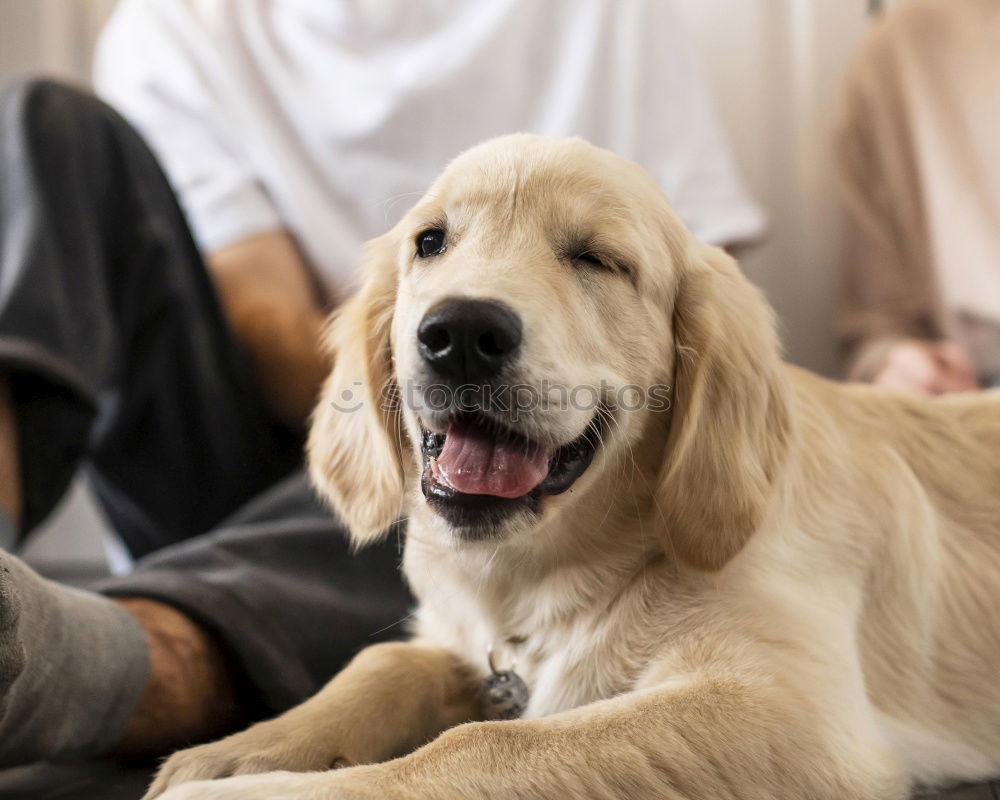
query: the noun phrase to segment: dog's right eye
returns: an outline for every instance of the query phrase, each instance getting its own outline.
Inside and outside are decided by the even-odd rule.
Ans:
[[[444,251],[447,243],[445,232],[440,229],[431,229],[420,233],[417,237],[417,253],[419,257],[425,258],[438,255]]]

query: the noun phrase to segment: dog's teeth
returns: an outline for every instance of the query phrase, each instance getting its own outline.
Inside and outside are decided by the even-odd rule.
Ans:
[[[438,459],[432,456],[429,460],[429,468],[431,480],[441,487],[452,489],[454,488],[448,479],[446,474],[441,470],[438,464]]]
[[[432,456],[429,461],[429,464],[431,476],[438,484],[445,484],[446,480],[444,474],[441,469],[437,458]]]

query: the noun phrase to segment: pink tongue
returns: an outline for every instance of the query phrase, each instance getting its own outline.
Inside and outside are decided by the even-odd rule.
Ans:
[[[450,423],[444,446],[435,466],[436,477],[442,482],[461,493],[513,498],[527,494],[543,481],[548,474],[550,454],[547,450],[521,442],[495,439],[489,432],[467,421]]]

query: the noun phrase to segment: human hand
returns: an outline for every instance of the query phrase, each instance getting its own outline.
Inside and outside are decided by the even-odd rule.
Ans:
[[[980,388],[971,359],[963,347],[953,342],[942,342],[913,339],[906,339],[893,344],[888,350],[882,367],[876,374],[873,381],[876,385],[907,391],[929,394],[941,394],[976,390]]]

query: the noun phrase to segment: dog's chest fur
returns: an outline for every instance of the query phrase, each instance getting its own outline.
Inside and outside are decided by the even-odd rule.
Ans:
[[[525,718],[539,717],[613,696],[632,688],[653,655],[649,650],[651,620],[634,610],[643,606],[635,594],[662,591],[661,577],[655,570],[618,576],[590,565],[568,566],[540,575],[526,563],[508,562],[499,553],[471,554],[408,544],[404,570],[419,602],[415,629],[418,638],[457,653],[485,679],[489,671],[489,650],[492,646],[497,669],[514,669],[528,685],[531,695]]]

